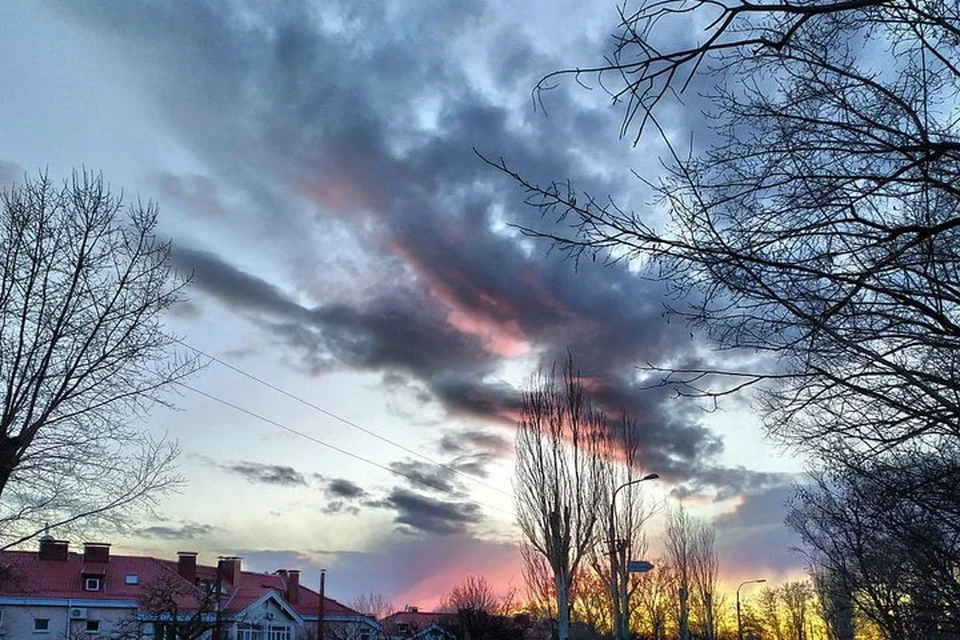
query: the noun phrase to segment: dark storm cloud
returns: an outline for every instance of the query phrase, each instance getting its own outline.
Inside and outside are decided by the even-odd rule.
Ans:
[[[488,453],[476,453],[459,456],[451,462],[451,466],[460,472],[482,478],[488,477],[489,473],[487,468],[493,460],[494,456]]]
[[[768,526],[773,523],[783,523],[788,505],[796,494],[797,488],[794,482],[784,481],[744,495],[735,511],[719,516],[715,521],[716,527],[726,529],[738,529]]]
[[[431,381],[431,390],[442,403],[454,412],[487,420],[497,421],[512,425],[521,405],[521,391],[505,383],[483,383],[477,380],[475,376],[460,374],[450,374],[442,376],[434,376]]]
[[[501,435],[491,432],[469,429],[458,432],[452,432],[444,434],[439,443],[440,450],[444,453],[453,454],[461,454],[473,452],[482,452],[498,456],[507,456],[512,450],[512,444]]]
[[[345,513],[356,515],[360,513],[360,509],[357,506],[350,504],[343,500],[333,500],[328,503],[322,508],[322,512],[329,515]]]
[[[772,569],[778,573],[774,578],[790,576],[803,570],[804,562],[799,553],[794,550],[800,546],[800,537],[784,525],[788,504],[797,491],[793,482],[783,482],[742,496],[741,501],[735,511],[720,516],[714,520],[718,536],[718,552],[723,566],[730,567],[743,577],[754,577]]]
[[[410,483],[413,488],[420,490],[432,490],[447,494],[462,492],[462,486],[456,479],[455,467],[443,467],[425,461],[408,460],[389,463],[390,468],[396,473],[403,476]]]
[[[411,533],[421,533],[443,535],[461,534],[469,530],[470,526],[480,522],[483,518],[479,505],[469,502],[444,500],[416,493],[397,486],[385,499],[367,502],[368,506],[397,511],[393,522],[403,526],[399,530]]]
[[[728,482],[732,476],[715,473],[708,461],[723,450],[719,438],[701,425],[699,415],[670,400],[668,389],[645,389],[634,366],[676,359],[696,348],[684,327],[663,320],[664,286],[622,268],[582,261],[577,269],[541,244],[521,239],[506,223],[540,224],[519,204],[522,194],[473,154],[471,148],[505,158],[537,182],[580,176],[580,186],[596,194],[613,193],[622,207],[635,207],[646,195],[629,170],[656,157],[638,157],[617,140],[619,114],[610,109],[590,107],[563,88],[550,94],[550,119],[529,111],[526,92],[540,75],[563,65],[507,26],[488,26],[483,3],[414,2],[389,17],[361,2],[340,5],[342,24],[332,29],[307,4],[289,3],[240,19],[225,8],[193,4],[185,9],[125,2],[65,6],[91,25],[128,38],[125,53],[150,73],[144,73],[174,128],[223,183],[260,207],[262,219],[250,222],[270,229],[264,240],[298,248],[316,219],[298,214],[305,199],[320,217],[336,219],[353,231],[370,255],[413,277],[387,283],[359,302],[304,305],[289,285],[277,286],[215,254],[181,248],[175,255],[178,266],[194,273],[196,286],[256,323],[273,338],[296,353],[311,372],[340,367],[411,375],[451,412],[511,424],[519,406],[519,390],[490,378],[506,358],[537,353],[546,367],[571,351],[608,412],[626,411],[637,420],[644,466],[680,481]],[[211,202],[221,189],[183,177],[166,185],[173,197]],[[483,52],[471,60],[485,66],[488,89],[461,64],[465,37]],[[600,39],[575,42],[582,59],[600,59]],[[378,38],[369,38],[371,25],[377,25]],[[471,472],[483,473],[476,459]]]
[[[307,483],[302,473],[287,465],[271,465],[250,461],[242,461],[219,465],[222,469],[241,476],[254,483],[261,483],[280,486],[305,486]]]
[[[367,494],[363,488],[349,480],[341,478],[337,478],[329,481],[325,488],[325,492],[329,497],[352,499],[363,497]]]
[[[260,278],[246,273],[228,264],[211,253],[178,246],[172,253],[173,264],[184,274],[192,277],[195,286],[237,310],[257,311],[285,316],[300,313],[302,309],[288,300],[280,290]]]
[[[174,541],[179,540],[191,540],[206,536],[218,529],[212,525],[193,522],[184,522],[179,526],[156,525],[137,530],[137,535],[147,538],[154,539]]]
[[[752,497],[774,489],[781,489],[786,486],[792,487],[797,478],[796,474],[772,472],[760,472],[740,467],[730,467],[714,466],[698,471],[695,484],[701,488],[708,487],[717,487],[721,490],[716,494],[717,499],[721,500],[744,494]]]

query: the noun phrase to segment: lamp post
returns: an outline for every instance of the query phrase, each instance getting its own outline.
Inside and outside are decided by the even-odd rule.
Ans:
[[[629,481],[616,487],[612,495],[610,511],[610,523],[612,538],[610,545],[611,572],[617,605],[614,609],[617,636],[622,640],[628,640],[628,623],[627,619],[628,605],[626,559],[626,541],[618,540],[616,528],[616,511],[615,507],[617,494],[624,488],[642,482],[659,478],[658,473],[650,473],[640,478]]]
[[[737,618],[738,640],[743,640],[740,594],[740,590],[744,585],[751,584],[765,583],[766,579],[755,579],[741,582],[736,591],[736,608]]]

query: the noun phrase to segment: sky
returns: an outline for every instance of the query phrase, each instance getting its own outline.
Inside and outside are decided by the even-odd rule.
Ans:
[[[639,366],[710,357],[710,345],[665,309],[667,290],[635,264],[574,263],[510,226],[548,224],[523,205],[523,191],[477,157],[502,158],[534,181],[571,180],[591,194],[607,194],[655,224],[664,219],[632,172],[655,173],[662,148],[618,139],[620,114],[600,88],[561,82],[536,109],[530,93],[539,78],[555,69],[597,63],[610,49],[617,5],[559,0],[533,2],[424,0],[413,2],[72,2],[0,3],[0,183],[9,184],[42,170],[59,179],[80,167],[101,172],[116,192],[160,204],[160,232],[173,243],[175,267],[193,276],[187,300],[171,311],[167,325],[185,344],[215,358],[176,397],[177,411],[154,411],[144,428],[179,441],[185,486],[132,534],[112,541],[116,551],[173,557],[178,550],[199,551],[201,563],[236,554],[251,569],[301,568],[310,586],[326,567],[328,593],[344,603],[365,592],[379,591],[396,605],[431,606],[465,575],[484,574],[497,588],[522,587],[511,491],[513,418],[530,373],[571,353],[603,406],[637,418],[644,468],[662,477],[645,485],[652,503],[685,506],[715,522],[724,579],[781,578],[802,570],[793,535],[783,526],[784,506],[804,465],[765,441],[747,402],[732,400],[713,413],[649,384]],[[707,135],[695,99],[669,106],[662,119],[670,136]],[[651,524],[654,553],[663,510]]]

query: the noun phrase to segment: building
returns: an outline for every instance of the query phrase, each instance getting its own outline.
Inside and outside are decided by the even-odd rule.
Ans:
[[[454,636],[441,625],[446,614],[434,612],[421,612],[416,606],[406,606],[404,610],[393,613],[380,620],[384,636],[390,640],[448,640]]]
[[[300,571],[289,569],[270,574],[243,571],[241,557],[221,557],[215,566],[199,564],[196,552],[180,552],[176,561],[139,556],[112,555],[108,544],[85,543],[81,553],[70,552],[68,543],[44,537],[38,551],[0,551],[0,640],[115,639],[171,640],[182,636],[214,640],[298,640],[315,637],[321,613],[321,595],[300,583]],[[375,621],[331,599],[322,598],[325,640],[373,640],[380,629]]]

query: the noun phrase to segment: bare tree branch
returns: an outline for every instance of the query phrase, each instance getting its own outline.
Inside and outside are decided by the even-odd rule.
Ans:
[[[176,487],[179,480],[173,468],[176,445],[152,439],[132,425],[156,403],[168,404],[165,390],[197,369],[197,359],[176,354],[175,341],[163,331],[163,315],[181,298],[186,282],[171,271],[170,246],[155,237],[157,206],[139,202],[125,209],[120,198],[111,194],[101,177],[82,171],[58,187],[42,174],[0,194],[0,489],[0,543],[5,547],[30,539],[46,522],[97,528],[123,526],[125,513],[151,507],[157,496]]]

